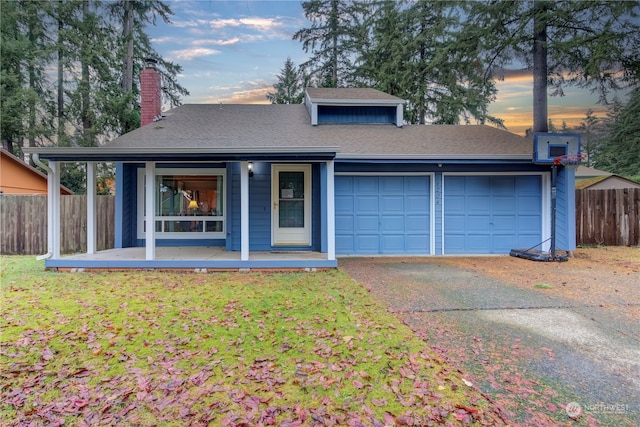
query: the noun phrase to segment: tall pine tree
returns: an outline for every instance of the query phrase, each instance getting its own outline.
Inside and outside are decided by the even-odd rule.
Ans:
[[[600,102],[605,102],[611,91],[637,83],[640,76],[640,31],[638,20],[640,5],[637,1],[613,1],[609,0],[577,1],[567,0],[559,1],[534,0],[509,2],[505,1],[484,0],[473,3],[464,32],[480,42],[478,47],[482,50],[487,68],[485,72],[492,74],[503,67],[519,64],[533,70],[534,86],[533,100],[534,104],[533,132],[547,132],[548,128],[546,100],[548,95],[564,95],[564,85],[574,85],[591,89],[599,95]]]

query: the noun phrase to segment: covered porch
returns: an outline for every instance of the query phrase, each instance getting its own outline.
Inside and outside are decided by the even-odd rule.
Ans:
[[[199,271],[269,269],[276,270],[291,269],[311,271],[317,269],[336,268],[334,208],[334,166],[335,148],[309,148],[302,150],[285,147],[259,152],[248,150],[241,153],[222,150],[184,150],[179,154],[172,150],[165,153],[150,153],[146,150],[124,153],[99,147],[81,148],[51,147],[32,152],[34,160],[47,171],[49,188],[48,196],[48,253],[42,256],[47,268],[77,271],[96,269],[191,269]],[[224,240],[208,246],[207,239],[194,240],[177,239],[173,243],[161,238],[155,226],[144,225],[158,219],[138,210],[137,218],[143,221],[138,242],[122,242],[122,216],[116,215],[116,249],[96,251],[96,162],[109,161],[142,165],[140,190],[137,198],[146,213],[155,213],[158,202],[158,171],[166,164],[179,164],[185,167],[195,164],[222,162],[235,165],[235,187],[231,187],[233,178],[229,176],[227,189],[235,191],[238,201],[234,209],[219,213],[216,219],[234,220],[234,228],[227,224],[220,230]],[[318,182],[319,205],[317,244],[313,246],[284,245],[270,248],[252,247],[257,238],[249,232],[252,219],[249,206],[250,194],[250,177],[254,175],[250,167],[254,162],[278,162],[285,164],[316,163],[319,167]],[[87,253],[65,256],[60,254],[60,197],[54,190],[60,183],[60,164],[67,161],[85,162],[87,174]],[[116,173],[117,208],[122,206],[124,194],[130,198],[136,195],[121,184]],[[235,247],[229,243],[232,235],[237,243]],[[43,164],[39,158],[48,159],[48,164]],[[164,157],[171,155],[171,162]],[[181,217],[182,222],[189,217]]]
[[[46,267],[65,271],[117,270],[124,269],[172,269],[191,270],[204,273],[218,271],[249,271],[253,269],[262,270],[294,270],[311,271],[337,267],[336,259],[330,260],[327,253],[308,251],[252,251],[247,260],[243,260],[240,252],[230,252],[219,246],[180,246],[178,247],[157,247],[155,253],[155,259],[151,260],[146,259],[145,247],[116,248],[92,253],[75,254],[47,260]]]

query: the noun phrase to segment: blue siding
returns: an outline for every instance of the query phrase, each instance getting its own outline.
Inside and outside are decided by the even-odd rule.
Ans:
[[[336,252],[342,254],[427,254],[430,250],[430,185],[428,176],[337,176],[336,181]]]
[[[510,249],[535,246],[542,241],[541,179],[539,175],[497,175],[455,176],[444,177],[444,254],[474,254],[509,253]]]
[[[556,205],[556,249],[560,250],[571,251],[576,249],[575,209],[575,171],[560,167],[558,171],[557,182]]]
[[[434,206],[434,223],[435,245],[435,254],[443,254],[443,240],[442,209],[442,197],[443,177],[443,173],[436,173],[434,177],[434,196],[433,200]]]
[[[396,120],[396,107],[374,106],[328,106],[318,105],[318,123],[376,123],[383,124],[385,123],[394,124]]]
[[[120,246],[116,245],[116,247],[132,247],[138,245],[137,236],[137,192],[138,188],[137,181],[137,169],[143,166],[139,164],[119,164],[120,174],[119,179],[122,185],[121,191],[115,192],[118,199],[116,206],[116,215],[121,217],[115,222],[120,224],[120,229],[116,228],[116,235],[120,237]]]
[[[271,193],[272,189],[271,176],[271,163],[261,162],[254,162],[254,175],[249,180],[249,247],[250,251],[268,251],[274,249],[271,245]],[[228,214],[230,222],[227,250],[241,251],[240,214],[240,165],[236,163],[228,169],[227,179],[231,184],[227,198],[230,202],[230,207],[232,214]],[[312,184],[312,245],[307,249],[318,250],[320,231],[318,225],[321,219],[319,211],[320,207],[319,199],[321,190],[317,184],[320,174],[318,164],[313,164],[311,176]],[[285,250],[289,248],[278,247],[279,250]],[[299,247],[289,249],[300,249]]]

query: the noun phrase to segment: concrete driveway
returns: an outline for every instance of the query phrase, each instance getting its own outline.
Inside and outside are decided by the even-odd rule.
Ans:
[[[638,426],[640,421],[640,328],[637,322],[608,308],[608,301],[577,301],[547,294],[543,289],[525,289],[488,277],[477,271],[444,264],[430,258],[423,261],[382,258],[346,258],[340,260],[339,267],[359,282],[433,347],[450,360],[517,425],[620,425]],[[531,261],[522,260],[523,275]]]

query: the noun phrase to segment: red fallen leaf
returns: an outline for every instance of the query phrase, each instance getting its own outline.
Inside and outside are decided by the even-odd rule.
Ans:
[[[382,399],[372,399],[371,401],[374,406],[381,407],[386,406],[388,402],[387,401],[385,398],[380,398]]]
[[[468,419],[468,415],[466,414],[456,413],[452,413],[453,417],[460,421],[464,421]]]
[[[361,381],[354,380],[353,383],[354,387],[358,389],[362,389],[364,387],[364,383],[360,382]]]
[[[478,411],[479,410],[467,407],[458,404],[454,406],[457,407],[455,408],[461,409],[469,413],[477,413]]]
[[[385,412],[384,417],[384,421],[385,425],[391,426],[396,425],[396,417],[394,416],[390,413],[386,411]]]
[[[41,356],[43,360],[48,361],[52,359],[53,359],[54,355],[53,351],[48,347],[45,347],[41,352]]]
[[[88,405],[88,402],[85,400],[79,399],[77,399],[73,401],[73,405],[74,407],[79,409],[84,407]]]

